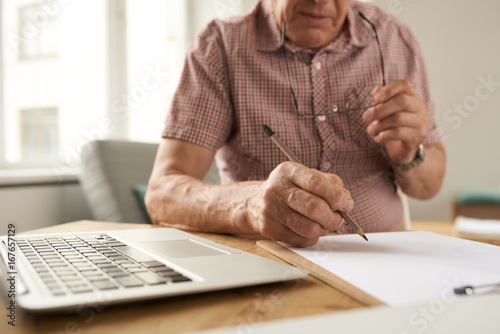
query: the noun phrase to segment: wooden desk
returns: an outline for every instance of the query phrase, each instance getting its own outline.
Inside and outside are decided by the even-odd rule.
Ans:
[[[16,308],[16,327],[9,326],[3,315],[0,325],[0,333],[97,333],[179,333],[204,329],[231,326],[241,326],[241,333],[249,332],[264,321],[364,307],[360,303],[311,276],[298,281],[270,284],[266,285],[156,300],[148,302],[105,307],[101,309],[87,309],[79,314],[61,315],[33,315]],[[29,231],[32,233],[76,232],[121,229],[154,228],[150,225],[80,221]],[[227,246],[239,249],[281,262],[280,259],[261,249],[255,243],[257,238],[249,239],[226,235],[203,233],[192,233]],[[447,235],[453,235],[452,223],[439,222],[413,222],[414,230],[428,230]],[[5,311],[7,306],[5,298],[1,298],[0,308]]]

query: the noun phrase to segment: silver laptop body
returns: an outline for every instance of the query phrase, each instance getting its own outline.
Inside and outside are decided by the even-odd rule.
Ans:
[[[2,284],[10,299],[14,299],[17,306],[33,312],[77,311],[86,307],[121,303],[262,284],[301,278],[308,275],[304,270],[221,245],[200,237],[171,228],[119,230],[94,232],[25,235],[13,237],[1,236],[0,248]]]

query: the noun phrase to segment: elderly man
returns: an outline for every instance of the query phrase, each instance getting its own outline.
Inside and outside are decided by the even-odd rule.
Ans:
[[[146,203],[154,224],[190,230],[240,234],[259,234],[267,238],[300,246],[314,245],[321,236],[336,230],[343,233],[353,232],[337,211],[348,212],[366,232],[394,230],[403,219],[403,210],[397,187],[409,196],[424,199],[434,196],[441,188],[445,167],[445,152],[437,131],[424,62],[416,42],[408,28],[375,6],[349,0],[261,0],[250,14],[244,17],[213,21],[191,42],[182,78],[166,121],[163,137],[149,184]],[[286,157],[262,131],[262,124],[268,124],[304,165],[285,161]],[[202,181],[215,156],[222,184],[213,186]]]

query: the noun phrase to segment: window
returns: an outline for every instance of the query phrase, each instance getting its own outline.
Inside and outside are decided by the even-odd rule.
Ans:
[[[19,38],[19,57],[23,59],[27,59],[48,56],[52,56],[57,54],[58,33],[58,28],[59,10],[54,10],[58,5],[56,1],[52,1],[41,4],[31,5],[20,7],[18,11],[19,15],[18,23],[18,36],[11,35],[11,38]]]
[[[85,153],[84,146],[92,140],[109,138],[139,141],[159,142],[164,120],[183,68],[187,42],[196,33],[212,18],[238,14],[249,9],[256,0],[218,0],[214,2],[203,0],[105,0],[0,0],[0,169],[39,167],[52,169],[57,175],[73,173]]]
[[[41,167],[54,170],[55,174],[70,173],[78,165],[83,144],[93,139],[104,138],[108,133],[96,134],[108,112],[108,100],[107,17],[107,1],[97,0],[47,1],[25,0],[0,0],[1,9],[0,86],[0,116],[2,120],[0,134],[0,169]]]
[[[58,146],[59,142],[58,137],[58,125],[57,108],[48,108],[45,109],[21,110],[21,155],[23,160],[28,161],[47,161],[58,158]]]

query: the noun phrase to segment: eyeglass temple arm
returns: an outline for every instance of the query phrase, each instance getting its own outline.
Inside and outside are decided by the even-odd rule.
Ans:
[[[369,20],[360,12],[358,12],[358,13],[362,19],[364,19],[372,28],[374,32],[375,36],[378,46],[380,57],[382,70],[383,80],[383,86],[387,85],[386,84],[385,77],[385,69],[383,56],[381,47],[377,31],[373,23]]]
[[[287,61],[285,43],[285,36],[286,24],[284,20],[282,23],[282,44],[283,56],[284,54],[286,68],[288,80],[295,107],[296,107],[296,111],[298,112],[298,103],[292,86],[291,81],[288,63]]]

